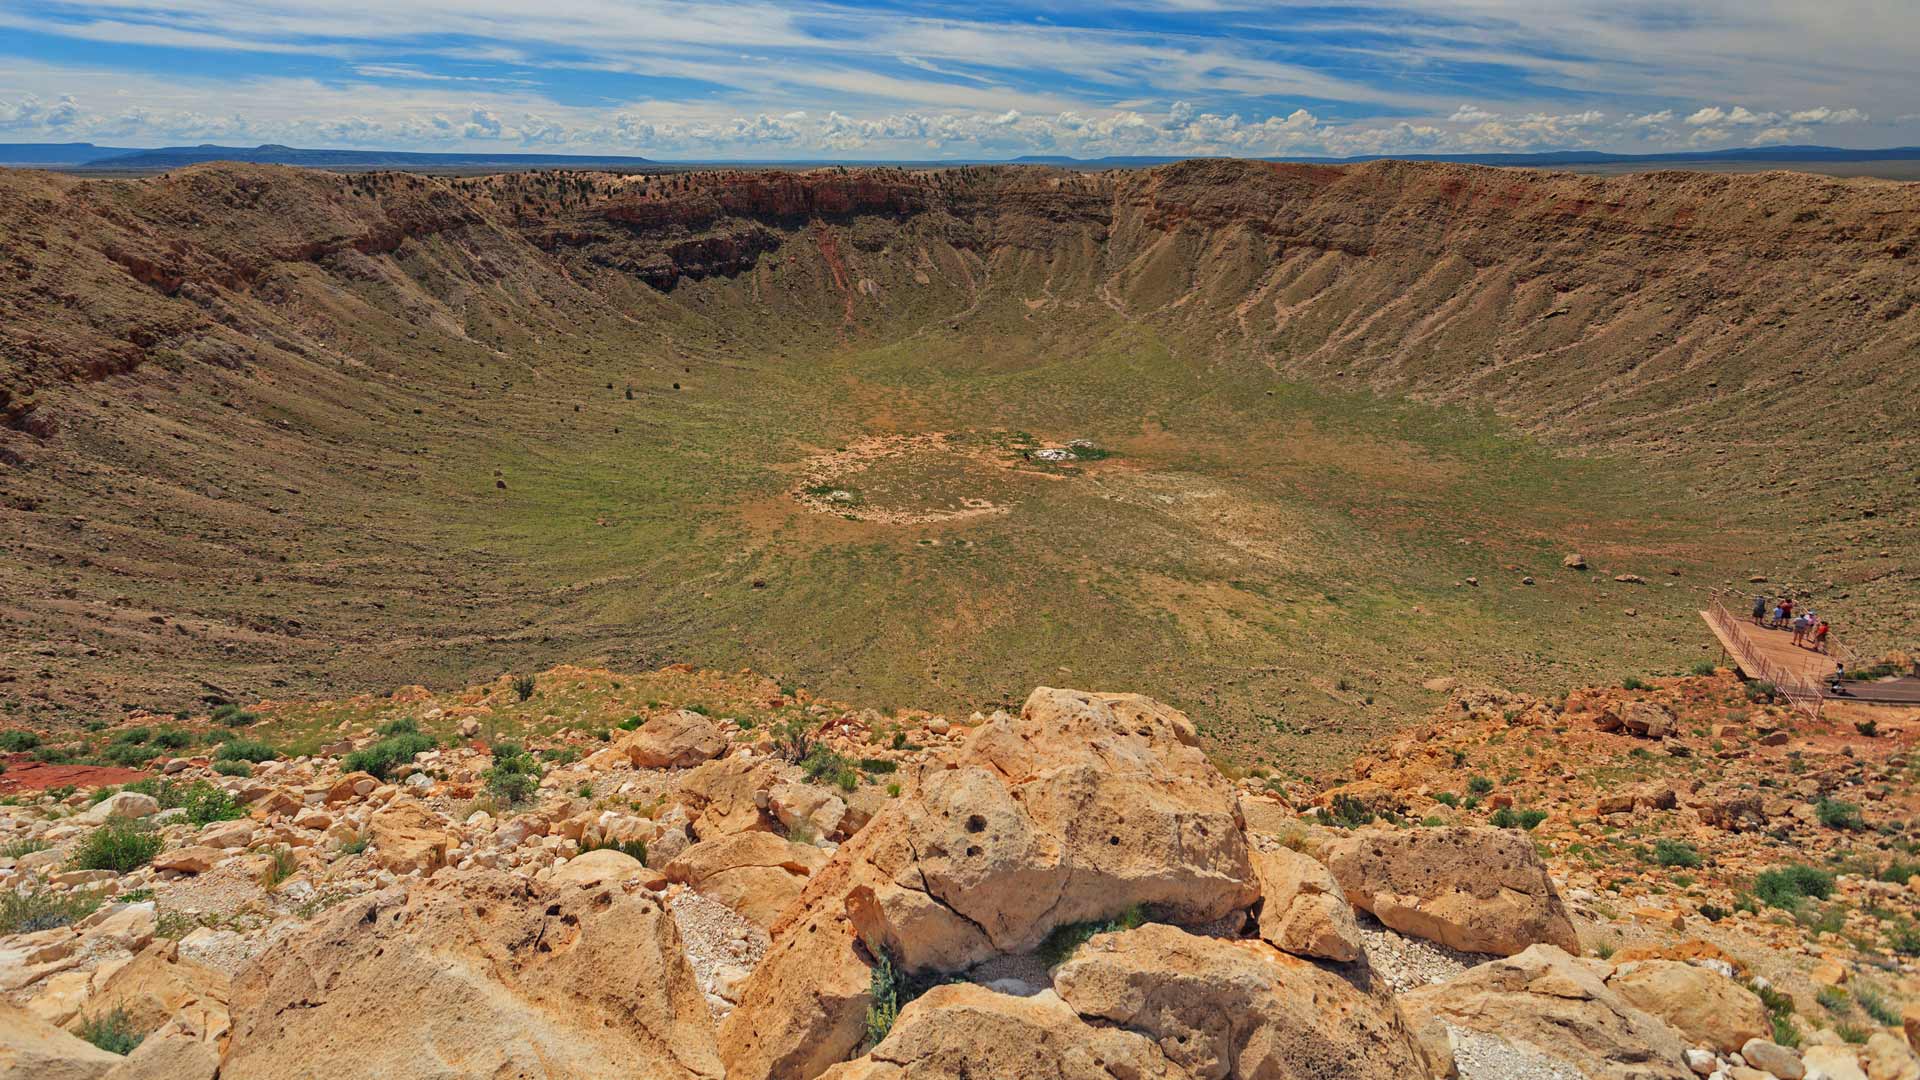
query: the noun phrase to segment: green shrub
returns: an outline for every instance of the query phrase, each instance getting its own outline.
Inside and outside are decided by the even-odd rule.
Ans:
[[[1858,805],[1829,798],[1823,798],[1815,806],[1816,815],[1821,824],[1829,828],[1850,831],[1864,831],[1867,827]]]
[[[789,762],[800,763],[809,758],[814,751],[818,723],[813,717],[800,713],[774,723],[769,727],[773,735],[775,752]]]
[[[512,687],[519,701],[529,700],[536,688],[536,681],[533,675],[524,675],[513,678]]]
[[[143,1040],[144,1036],[135,1030],[131,1020],[124,1009],[116,1008],[110,1012],[85,1019],[78,1036],[102,1050],[122,1056],[130,1054]]]
[[[1839,1016],[1851,1012],[1852,1000],[1846,991],[1836,986],[1823,986],[1815,994],[1816,1001],[1829,1012]]]
[[[1494,784],[1491,779],[1483,775],[1475,775],[1469,778],[1467,786],[1470,793],[1477,795],[1484,795],[1492,791]]]
[[[132,743],[120,743],[109,746],[100,756],[100,760],[108,764],[124,768],[138,768],[144,766],[159,754],[155,748]]]
[[[1507,808],[1499,808],[1490,816],[1489,823],[1498,828],[1519,828],[1531,831],[1547,818],[1548,811],[1533,809],[1514,810]]]
[[[1777,689],[1773,683],[1764,681],[1749,682],[1745,688],[1745,695],[1749,701],[1756,704],[1772,702],[1777,695]]]
[[[278,756],[278,751],[261,741],[235,738],[230,738],[221,744],[214,754],[215,761],[243,760],[256,763],[272,760]]]
[[[153,732],[150,728],[142,726],[123,730],[116,733],[111,740],[112,744],[139,744],[147,742],[152,736]]]
[[[1346,828],[1353,828],[1370,823],[1375,819],[1375,815],[1364,802],[1353,796],[1346,794],[1335,795],[1327,808],[1327,820],[1330,825]]]
[[[35,758],[43,763],[59,765],[72,764],[87,756],[87,747],[80,745],[52,746],[40,745],[33,751]]]
[[[84,919],[98,909],[102,900],[96,895],[86,892],[57,893],[45,888],[38,888],[22,893],[9,888],[0,891],[0,936],[33,932],[67,926]]]
[[[421,731],[416,720],[410,718],[399,718],[382,725],[377,729],[377,733],[382,736],[391,736],[403,734],[416,734]]]
[[[274,847],[267,852],[268,863],[262,872],[262,885],[269,892],[275,890],[298,870],[298,861],[289,847],[283,845]]]
[[[1700,915],[1711,922],[1717,922],[1728,917],[1731,913],[1728,909],[1712,904],[1701,904],[1698,910]]]
[[[1812,866],[1796,864],[1766,870],[1756,877],[1753,890],[1755,895],[1768,906],[1785,909],[1794,909],[1807,898],[1825,899],[1831,895],[1835,882],[1833,874]]]
[[[1049,970],[1070,959],[1077,949],[1098,934],[1136,928],[1146,923],[1144,910],[1137,904],[1109,919],[1065,924],[1055,927],[1042,942],[1037,954]]]
[[[581,854],[594,850],[614,850],[622,852],[634,858],[644,864],[647,859],[647,848],[644,841],[637,839],[621,841],[608,838],[596,843],[582,846]]]
[[[1760,999],[1768,1012],[1772,1034],[1772,1041],[1782,1046],[1796,1049],[1801,1043],[1801,1036],[1793,1020],[1794,1006],[1791,996],[1765,983],[1753,982],[1748,985]]]
[[[214,722],[230,727],[247,726],[257,721],[257,715],[243,710],[239,705],[229,703],[217,706],[212,712],[211,718]]]
[[[387,779],[393,770],[412,761],[418,754],[434,748],[437,744],[431,737],[421,734],[402,734],[383,739],[369,746],[349,753],[343,760],[343,768],[350,772],[364,772],[382,780]]]
[[[163,841],[151,826],[131,819],[114,818],[92,831],[82,840],[69,860],[70,867],[77,869],[103,869],[125,874],[145,865],[161,850]]]
[[[542,771],[540,764],[519,745],[511,742],[499,742],[492,747],[494,762],[482,775],[489,793],[511,805],[527,801],[535,794]]]
[[[870,983],[870,1002],[865,1015],[865,1026],[862,1049],[869,1049],[884,1039],[897,1019],[900,1006],[901,979],[890,952],[882,948],[871,974]]]
[[[358,855],[365,851],[370,845],[370,837],[363,833],[342,842],[339,849],[342,854],[349,855]]]
[[[859,781],[850,761],[844,756],[823,745],[816,745],[800,763],[809,781],[817,783],[834,784],[849,792],[856,789]]]
[[[153,744],[158,747],[171,750],[177,750],[184,749],[193,745],[194,735],[190,732],[174,729],[159,731],[153,737]]]
[[[185,808],[188,820],[199,827],[216,821],[233,820],[243,817],[246,812],[239,802],[227,791],[207,781],[199,781],[187,787],[180,804]]]
[[[1715,675],[1718,667],[1711,661],[1699,661],[1692,665],[1690,671],[1694,676],[1707,677]]]
[[[1662,867],[1689,868],[1699,868],[1702,864],[1702,859],[1697,850],[1691,844],[1667,838],[1662,838],[1656,841],[1653,850],[1654,861]]]
[[[644,725],[646,721],[645,717],[638,715],[633,715],[622,721],[617,725],[621,730],[630,731],[635,730]]]
[[[1440,792],[1433,796],[1435,801],[1450,808],[1458,808],[1460,804],[1460,800],[1458,795],[1452,792]]]
[[[42,737],[35,732],[19,729],[0,731],[0,752],[11,752],[16,753],[30,751],[40,747],[42,743]]]
[[[35,838],[14,840],[0,845],[0,858],[12,858],[17,859],[26,855],[49,849],[51,845],[49,841]]]
[[[897,770],[897,762],[888,759],[868,758],[861,758],[858,766],[864,771],[871,774],[891,774]]]
[[[1631,691],[1640,691],[1650,689],[1649,684],[1637,677],[1629,676],[1622,680],[1622,688]]]
[[[1902,1022],[1901,1010],[1889,1002],[1879,989],[1868,985],[1855,985],[1853,992],[1853,999],[1865,1013],[1880,1025],[1890,1027],[1899,1027]]]
[[[251,763],[237,760],[215,761],[211,767],[217,774],[235,777],[250,777],[253,771]]]

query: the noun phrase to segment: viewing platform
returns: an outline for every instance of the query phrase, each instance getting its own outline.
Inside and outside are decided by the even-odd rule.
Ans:
[[[1838,663],[1845,662],[1849,669],[1859,669],[1859,661],[1846,647],[1830,636],[1825,652],[1794,643],[1792,629],[1767,627],[1749,617],[1731,613],[1717,596],[1701,614],[1734,665],[1749,678],[1771,683],[1797,707],[1817,717],[1828,700],[1864,704],[1920,706],[1920,678],[1908,676],[1888,680],[1843,682],[1837,694],[1829,688]]]

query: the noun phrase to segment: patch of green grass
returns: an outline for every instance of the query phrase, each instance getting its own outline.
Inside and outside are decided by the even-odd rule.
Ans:
[[[585,845],[580,849],[582,854],[594,850],[613,850],[622,852],[645,864],[648,857],[648,850],[644,841],[638,839],[626,840],[618,840],[606,838],[597,843]]]
[[[1098,934],[1137,928],[1146,922],[1144,910],[1137,904],[1108,919],[1064,924],[1054,928],[1043,941],[1036,953],[1049,970],[1067,961],[1077,949]]]
[[[245,761],[232,760],[214,762],[211,767],[218,774],[233,777],[251,777],[253,770],[251,763]]]
[[[1856,983],[1852,992],[1854,1002],[1870,1017],[1878,1024],[1888,1027],[1899,1027],[1902,1022],[1902,1010],[1888,1000],[1882,990],[1875,986],[1863,983]]]
[[[81,891],[59,893],[43,887],[22,892],[9,888],[0,891],[0,936],[29,933],[71,925],[92,914],[101,904],[101,898],[94,893]]]
[[[84,1021],[78,1033],[80,1038],[102,1050],[125,1057],[136,1049],[145,1037],[135,1030],[126,1010],[117,1008],[110,1012],[90,1017]]]
[[[261,878],[263,887],[270,892],[274,891],[297,871],[299,866],[298,861],[291,849],[283,845],[273,847],[266,852],[268,861]]]
[[[241,760],[256,763],[273,760],[279,756],[279,751],[261,741],[238,738],[229,738],[218,747],[213,756],[215,761],[226,761]]]
[[[163,841],[150,825],[132,819],[114,818],[96,828],[79,843],[67,863],[73,869],[101,869],[127,873],[149,863],[161,849]]]
[[[183,794],[180,805],[186,810],[187,819],[196,826],[203,826],[216,821],[233,820],[246,816],[246,809],[226,790],[203,780],[189,785]]]
[[[22,729],[11,729],[0,732],[0,752],[20,753],[34,750],[42,745],[42,738],[38,733]]]
[[[1656,839],[1652,852],[1654,861],[1660,866],[1679,868],[1699,868],[1702,864],[1702,859],[1698,851],[1691,844],[1668,838]]]
[[[1752,891],[1758,899],[1771,907],[1791,910],[1797,908],[1806,898],[1825,899],[1831,895],[1835,884],[1834,874],[1815,867],[1802,864],[1792,864],[1766,870],[1756,877]]]
[[[1865,831],[1867,827],[1857,804],[1829,798],[1825,798],[1816,803],[1815,810],[1817,818],[1822,825],[1832,829],[1848,831]]]
[[[1760,999],[1768,1012],[1772,1041],[1788,1048],[1800,1047],[1802,1039],[1794,1019],[1794,1005],[1791,996],[1766,983],[1749,981],[1749,987]]]
[[[41,851],[47,850],[52,846],[50,842],[40,838],[24,838],[0,844],[0,857],[17,859],[23,856]]]
[[[364,772],[382,780],[388,779],[393,771],[401,765],[411,763],[418,754],[436,748],[435,740],[423,734],[410,733],[388,737],[368,746],[351,752],[343,758],[342,767],[349,772]]]

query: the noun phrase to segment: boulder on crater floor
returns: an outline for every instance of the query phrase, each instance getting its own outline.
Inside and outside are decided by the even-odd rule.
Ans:
[[[625,752],[633,765],[640,768],[673,768],[694,766],[725,754],[729,744],[725,731],[711,717],[686,709],[680,709],[662,716],[655,717],[622,738],[614,747]]]

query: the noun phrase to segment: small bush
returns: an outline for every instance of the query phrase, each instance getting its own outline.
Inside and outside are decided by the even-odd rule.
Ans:
[[[536,681],[533,675],[523,675],[513,678],[512,687],[519,701],[525,701],[531,698],[536,688]]]
[[[56,893],[43,887],[27,892],[17,892],[12,889],[0,890],[0,936],[34,932],[71,925],[92,914],[101,904],[100,897],[84,892]]]
[[[250,762],[236,760],[214,762],[212,768],[217,774],[235,777],[251,777],[253,770]]]
[[[1345,828],[1353,828],[1370,823],[1374,820],[1375,816],[1365,803],[1351,795],[1343,794],[1335,796],[1327,808],[1327,819],[1330,824]]]
[[[769,726],[774,738],[774,751],[788,762],[799,763],[809,758],[814,750],[817,734],[818,723],[814,718],[804,714],[796,714]]]
[[[1816,1001],[1829,1012],[1839,1016],[1851,1012],[1852,1000],[1846,991],[1836,986],[1823,986],[1815,993]]]
[[[1631,691],[1643,691],[1651,688],[1649,684],[1637,677],[1629,676],[1622,680],[1622,688]]]
[[[1820,823],[1829,828],[1850,831],[1863,831],[1868,827],[1861,815],[1859,805],[1829,798],[1820,800],[1815,807],[1816,815]]]
[[[30,751],[42,746],[42,737],[35,732],[19,729],[0,731],[0,752],[10,752],[17,753]]]
[[[276,759],[278,751],[261,741],[231,738],[221,744],[213,756],[216,761],[242,760],[257,763]]]
[[[1877,720],[1871,719],[1854,721],[1857,733],[1868,738],[1876,738],[1879,734]]]
[[[44,763],[58,765],[73,764],[87,755],[87,747],[78,745],[56,746],[40,745],[33,751],[35,758]]]
[[[1467,786],[1470,793],[1477,795],[1485,795],[1493,790],[1494,784],[1491,779],[1483,775],[1475,775],[1469,778]]]
[[[243,710],[240,706],[231,703],[218,706],[213,710],[211,717],[214,722],[230,727],[240,727],[250,725],[258,720],[257,715]]]
[[[1699,661],[1692,665],[1690,671],[1693,676],[1708,677],[1715,675],[1718,667],[1711,661]]]
[[[869,1049],[884,1039],[890,1031],[897,1018],[900,1007],[901,979],[889,952],[882,949],[872,972],[870,982],[870,1002],[865,1015],[865,1028],[862,1049]]]
[[[1777,695],[1777,689],[1773,683],[1764,681],[1749,682],[1745,688],[1745,695],[1750,702],[1757,704],[1772,702]]]
[[[1700,915],[1711,922],[1717,922],[1728,917],[1731,913],[1728,909],[1712,904],[1701,904],[1698,910]]]
[[[581,849],[582,854],[594,850],[615,850],[627,854],[645,865],[648,855],[645,841],[637,839],[622,841],[607,838],[596,844],[584,845]]]
[[[621,730],[630,731],[635,730],[644,725],[646,718],[639,715],[634,715],[622,721],[617,725]]]
[[[1769,906],[1784,909],[1795,909],[1804,900],[1810,898],[1825,899],[1831,895],[1835,882],[1833,874],[1812,866],[1795,864],[1767,870],[1756,877],[1753,890],[1756,897]]]
[[[370,845],[370,837],[363,833],[342,842],[339,849],[343,855],[357,855],[363,853]]]
[[[97,828],[81,841],[68,863],[73,869],[101,869],[127,873],[147,864],[162,849],[162,839],[150,826],[130,819],[114,818]]]
[[[0,844],[0,858],[12,858],[16,859],[26,855],[50,849],[51,843],[43,839],[20,839]]]
[[[1767,984],[1755,981],[1749,985],[1768,1011],[1773,1042],[1785,1047],[1796,1048],[1801,1045],[1801,1036],[1793,1020],[1794,1005],[1791,997]]]
[[[157,732],[153,737],[153,744],[158,747],[171,750],[180,750],[191,746],[194,741],[193,733],[174,729]]]
[[[139,744],[147,742],[153,735],[151,728],[142,726],[123,730],[115,734],[111,740],[111,744]]]
[[[847,758],[823,745],[816,745],[800,763],[809,781],[817,783],[834,784],[849,792],[857,788],[860,779]]]
[[[1861,1009],[1878,1024],[1889,1027],[1899,1027],[1902,1022],[1901,1010],[1889,1002],[1877,988],[1865,985],[1856,985],[1853,994],[1854,1001]]]
[[[897,770],[897,762],[888,759],[868,758],[862,758],[859,762],[860,769],[871,774],[891,774]]]
[[[1656,841],[1653,851],[1654,860],[1659,866],[1679,868],[1699,868],[1702,864],[1702,859],[1697,850],[1691,844],[1667,838],[1662,838]]]
[[[110,1012],[86,1019],[79,1032],[79,1037],[102,1050],[122,1056],[129,1055],[145,1038],[134,1029],[132,1022],[125,1010],[117,1008]]]
[[[246,811],[232,795],[222,788],[205,781],[199,781],[186,788],[181,804],[185,809],[188,820],[199,827],[217,821],[234,820],[245,816]]]
[[[262,873],[262,885],[270,892],[276,889],[298,870],[298,861],[289,847],[277,846],[268,851],[267,856],[269,861]]]
[[[488,792],[509,805],[526,802],[535,794],[542,771],[541,765],[519,745],[502,741],[492,747],[494,762],[482,775]]]
[[[382,725],[377,729],[377,733],[383,737],[387,737],[404,734],[417,734],[421,731],[416,720],[410,718],[399,718]]]
[[[1514,810],[1507,808],[1499,808],[1488,819],[1493,826],[1501,828],[1519,828],[1531,831],[1548,817],[1547,811],[1534,809]]]
[[[1458,808],[1460,804],[1460,800],[1457,794],[1450,792],[1441,792],[1434,795],[1435,801],[1450,808]]]
[[[349,753],[343,761],[343,768],[350,772],[365,772],[381,780],[387,779],[393,770],[402,765],[410,763],[418,754],[434,748],[437,744],[431,737],[421,734],[401,734],[384,739],[369,746]]]
[[[109,746],[100,756],[100,760],[108,764],[124,768],[138,768],[145,765],[156,757],[158,752],[155,748],[134,743],[118,743]]]

